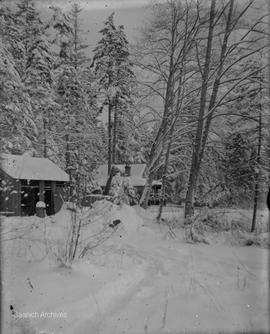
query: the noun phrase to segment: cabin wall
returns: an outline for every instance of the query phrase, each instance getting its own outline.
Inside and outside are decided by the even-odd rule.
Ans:
[[[63,203],[66,199],[65,182],[45,181],[39,181],[15,180],[5,173],[4,171],[0,170],[0,211],[6,215],[14,215],[18,216],[25,215],[33,215],[36,213],[35,204],[38,200],[43,200],[48,206],[46,210],[49,215],[56,213],[62,208]],[[27,198],[34,200],[34,208],[33,206],[29,212],[27,205],[29,205]],[[33,184],[37,182],[37,186]],[[31,194],[31,198],[27,197]]]
[[[40,199],[40,182],[37,180],[21,180],[21,195],[22,193],[21,202],[21,215],[24,216],[31,216],[36,214],[36,204]]]
[[[46,215],[52,215],[58,212],[61,208],[63,203],[64,195],[64,182],[48,181],[41,180],[37,181],[38,180],[32,180],[28,183],[26,180],[22,180],[24,186],[23,188],[24,192],[29,194],[29,197],[26,197],[25,209],[23,213],[25,215],[36,215],[36,204],[39,200],[46,204]],[[29,198],[29,203],[27,203],[27,198]]]
[[[13,179],[1,170],[0,171],[0,211],[6,214],[7,215],[20,215],[21,213],[21,205],[20,207],[21,199],[21,185],[20,180],[15,180]]]

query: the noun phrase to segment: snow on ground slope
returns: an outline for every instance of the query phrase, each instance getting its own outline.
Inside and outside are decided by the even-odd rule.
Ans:
[[[256,247],[241,247],[222,244],[187,244],[181,236],[181,228],[177,233],[177,238],[171,238],[166,225],[158,225],[154,223],[152,213],[126,206],[119,207],[103,202],[97,202],[92,212],[91,224],[86,224],[83,229],[82,239],[87,239],[105,225],[118,218],[122,221],[99,246],[92,249],[74,263],[72,269],[60,268],[54,260],[43,252],[46,247],[42,244],[44,233],[44,222],[35,217],[27,218],[8,218],[4,220],[1,236],[4,254],[3,269],[3,333],[119,334],[124,333],[135,334],[187,333],[250,332],[269,332],[268,313],[268,249]],[[61,240],[61,235],[65,236],[69,219],[69,212],[65,209],[46,223],[46,233],[55,240]],[[85,212],[85,217],[89,216],[89,212]]]

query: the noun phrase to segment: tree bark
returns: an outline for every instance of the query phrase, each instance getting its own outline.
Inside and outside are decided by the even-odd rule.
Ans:
[[[262,113],[261,115],[262,108],[261,101],[259,104],[259,108],[258,127],[258,139],[257,152],[257,156],[256,163],[258,170],[255,174],[255,188],[254,193],[253,212],[252,223],[251,228],[251,232],[255,231],[256,222],[257,210],[259,194],[259,188],[260,174],[259,167],[260,169],[261,156],[262,136]],[[261,85],[261,81],[260,83],[260,93],[262,89]]]
[[[163,117],[157,134],[155,140],[152,145],[149,159],[146,170],[146,177],[150,179],[150,182],[147,181],[141,198],[140,203],[144,208],[148,206],[148,199],[151,189],[149,186],[150,183],[152,186],[153,178],[153,171],[152,164],[157,152],[157,148],[160,144],[164,146],[164,137],[166,133],[168,126],[170,110],[172,106],[173,102],[174,75],[173,71],[174,65],[174,49],[173,49],[170,56],[169,70],[169,74],[166,86],[165,100],[164,107]],[[174,32],[171,39],[174,40]],[[163,152],[163,148],[161,151]]]
[[[74,66],[77,71],[78,63],[78,16],[79,10],[78,5],[74,4],[73,10],[74,18],[74,52],[75,55]]]
[[[169,163],[170,152],[171,148],[173,131],[172,130],[170,135],[169,142],[170,143],[168,143],[166,152],[164,165],[163,169],[162,180],[161,197],[160,200],[159,211],[157,217],[157,222],[160,222],[161,217],[164,204],[166,195],[166,185],[167,171]]]
[[[69,176],[71,176],[70,165],[70,147],[69,138],[69,134],[66,134],[65,136],[66,150],[65,155],[66,171],[67,172]]]
[[[193,176],[194,180],[193,184],[193,192],[195,192],[201,165],[203,158],[206,145],[210,128],[214,113],[216,111],[217,99],[219,89],[223,72],[225,60],[227,56],[228,46],[228,40],[233,28],[243,15],[250,5],[249,4],[243,9],[241,13],[237,18],[235,22],[233,22],[232,17],[233,19],[234,0],[229,0],[229,7],[224,34],[219,61],[219,64],[217,70],[217,74],[213,86],[208,108],[208,113],[203,130],[200,148],[196,153],[198,154],[198,159],[197,163],[196,168],[193,168]],[[191,206],[189,201],[188,205]],[[189,198],[192,196],[190,194]]]
[[[213,34],[215,21],[215,12],[216,0],[211,0],[211,5],[209,19],[209,27],[208,32],[207,45],[205,57],[205,63],[202,78],[202,85],[200,97],[200,104],[198,120],[195,140],[190,171],[188,185],[188,189],[186,194],[185,205],[185,217],[191,216],[193,213],[193,202],[194,194],[196,186],[198,173],[197,169],[201,144],[203,130],[204,118],[204,113],[206,104],[207,90],[211,59],[212,49]]]
[[[73,183],[71,169],[70,149],[70,139],[69,134],[66,134],[65,137],[66,150],[65,153],[65,169],[67,173],[69,176],[69,183],[70,181],[68,188],[67,194],[68,196],[68,200],[72,200],[71,199],[73,192]]]
[[[43,118],[43,157],[46,158],[47,156],[47,125],[46,120],[47,119]]]
[[[112,166],[111,171],[110,169],[110,173],[107,180],[103,193],[103,195],[109,195],[110,190],[111,186],[111,183],[113,178],[116,174],[118,170],[115,166]]]
[[[108,108],[108,172],[107,170],[108,178],[111,172],[112,162],[112,116],[113,106],[111,101],[109,101]]]
[[[160,143],[161,131],[161,127],[159,127],[158,132],[153,142],[150,153],[147,165],[144,174],[145,172],[146,183],[144,187],[142,195],[140,199],[139,204],[145,209],[148,205],[148,199],[151,188],[149,185],[150,183],[152,186],[153,176],[153,162],[156,156],[157,152],[157,147]]]
[[[116,164],[116,152],[117,134],[117,128],[118,116],[117,107],[117,103],[115,104],[114,113],[113,129],[113,133],[112,148],[112,164]]]
[[[142,194],[140,201],[140,205],[147,206],[149,194],[151,190],[148,184],[152,184],[154,176],[153,173],[155,172],[153,166],[155,164],[156,158],[161,156],[164,151],[165,147],[165,143],[170,117],[170,115],[172,112],[174,97],[175,75],[176,70],[177,60],[175,60],[176,53],[177,43],[177,27],[178,21],[177,10],[174,3],[171,3],[171,9],[172,21],[170,27],[170,45],[169,52],[168,77],[166,81],[166,88],[164,100],[163,117],[156,136],[155,140],[152,145],[147,165],[145,174],[146,174],[147,181]],[[159,147],[161,150],[159,153]]]
[[[184,64],[186,55],[184,50],[184,54],[180,71],[179,76],[179,82],[178,89],[177,100],[175,108],[175,112],[172,116],[173,120],[172,118],[169,131],[169,141],[167,145],[167,149],[166,151],[164,164],[162,174],[162,187],[161,196],[158,215],[157,216],[157,222],[161,222],[160,221],[162,214],[164,203],[166,200],[166,184],[167,172],[169,164],[171,148],[173,140],[173,136],[176,123],[181,112],[184,96],[183,97],[184,90],[182,85],[184,72]],[[165,146],[165,141],[166,139],[164,135],[163,140]],[[186,40],[184,43],[186,44]]]
[[[152,188],[153,178],[152,174],[150,173],[146,180],[146,183],[143,189],[143,192],[141,197],[140,200],[139,204],[145,209],[148,207],[148,203],[150,194]]]
[[[234,5],[234,0],[230,0],[230,5],[228,14],[226,24],[223,41],[222,43],[221,52],[219,60],[219,65],[217,70],[217,74],[213,86],[212,91],[208,108],[209,115],[206,119],[206,123],[203,132],[201,146],[199,154],[198,165],[196,171],[198,175],[200,169],[201,163],[203,158],[206,145],[211,124],[213,116],[215,111],[214,107],[215,107],[221,80],[221,75],[224,67],[224,63],[226,55],[228,40],[230,33],[232,16]]]

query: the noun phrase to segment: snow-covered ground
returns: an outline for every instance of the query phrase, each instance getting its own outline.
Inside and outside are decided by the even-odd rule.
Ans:
[[[269,332],[268,311],[269,302],[268,279],[268,249],[256,246],[242,247],[228,243],[226,238],[221,238],[216,243],[213,236],[209,245],[201,243],[192,244],[185,241],[184,229],[175,227],[171,229],[165,224],[158,225],[154,221],[154,210],[145,211],[139,208],[132,208],[125,205],[120,208],[104,202],[95,203],[95,210],[83,213],[89,221],[82,229],[80,251],[84,242],[100,238],[99,246],[93,248],[82,258],[74,262],[71,269],[59,266],[53,255],[62,247],[70,217],[70,210],[63,210],[54,217],[43,220],[37,217],[19,218],[5,218],[2,223],[3,271],[3,333],[106,334],[117,334],[124,333],[135,334],[190,333]],[[115,219],[120,219],[122,223],[104,233],[104,228]],[[103,240],[98,234],[103,230]]]

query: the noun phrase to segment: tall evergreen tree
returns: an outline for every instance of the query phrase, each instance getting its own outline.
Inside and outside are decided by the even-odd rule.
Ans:
[[[96,162],[100,157],[96,152],[102,152],[101,130],[96,118],[98,114],[91,81],[92,77],[85,51],[86,47],[81,41],[81,34],[79,22],[79,18],[80,8],[75,3],[69,13],[65,14],[58,9],[54,8],[55,15],[53,25],[56,32],[56,40],[58,47],[58,56],[55,73],[56,79],[57,102],[60,106],[58,120],[58,133],[60,134],[59,143],[62,148],[64,166],[71,178],[71,196],[80,202],[91,181],[91,174]]]
[[[94,50],[94,56],[92,64],[97,80],[99,88],[100,87],[102,106],[108,106],[108,112],[108,174],[110,174],[112,163],[116,163],[117,156],[116,152],[120,145],[118,145],[118,140],[119,130],[124,124],[125,112],[128,113],[129,107],[132,103],[132,86],[134,82],[134,74],[132,70],[132,65],[128,48],[128,42],[125,35],[123,26],[116,27],[114,23],[114,12],[108,18],[103,29],[99,32],[103,35],[101,39]]]
[[[21,0],[17,5],[16,11],[6,13],[6,25],[4,35],[4,40],[9,41],[8,49],[14,60],[14,66],[19,76],[25,91],[29,97],[29,102],[32,113],[32,122],[36,124],[37,134],[36,138],[32,140],[32,144],[36,152],[40,155],[47,155],[47,143],[46,126],[48,118],[48,112],[53,109],[54,103],[54,97],[52,85],[53,82],[52,73],[53,58],[45,31],[45,26],[40,17],[33,0]]]
[[[238,132],[233,134],[229,136],[225,145],[225,155],[224,159],[223,164],[225,179],[225,183],[230,192],[233,203],[230,204],[241,204],[243,201],[243,197],[247,200],[251,200],[252,189],[254,178],[255,173],[254,172],[255,167],[256,149],[254,143],[252,143],[242,134]]]
[[[0,71],[1,75],[0,84],[0,103],[1,113],[0,117],[1,137],[1,149],[8,152],[15,153],[22,153],[26,150],[33,150],[33,144],[36,140],[38,134],[29,93],[26,89],[23,81],[21,68],[22,60],[25,60],[23,44],[21,37],[21,28],[18,24],[16,15],[7,8],[1,5],[0,12]]]

